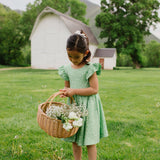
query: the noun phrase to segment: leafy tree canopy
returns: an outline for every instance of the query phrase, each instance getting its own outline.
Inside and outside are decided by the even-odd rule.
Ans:
[[[5,20],[5,18],[7,15],[9,11],[12,11],[7,7],[5,6],[0,3],[0,27],[2,25]]]
[[[86,15],[86,8],[87,8],[85,3],[81,2],[78,0],[70,0],[70,16],[72,16],[72,17],[81,21],[85,23],[86,24],[90,23],[89,22],[89,20],[86,20],[84,16]]]
[[[21,52],[20,49],[24,44],[24,38],[21,31],[20,31],[19,27],[20,15],[14,11],[10,10],[7,10],[1,6],[0,7],[2,7],[2,10],[0,10],[0,47],[0,64],[9,65],[16,65],[18,62],[21,56]]]
[[[143,48],[144,42],[143,38],[145,35],[149,35],[150,33],[149,29],[151,25],[155,25],[158,22],[160,22],[160,17],[159,19],[157,10],[158,10],[160,6],[160,3],[156,0],[111,0],[105,1],[107,0],[101,0],[101,12],[96,18],[96,26],[101,28],[102,30],[100,34],[100,38],[104,38],[107,37],[107,41],[105,42],[105,46],[108,47],[114,47],[117,49],[118,53],[122,53],[130,55],[135,66],[139,67],[142,61],[141,57],[141,53]]]

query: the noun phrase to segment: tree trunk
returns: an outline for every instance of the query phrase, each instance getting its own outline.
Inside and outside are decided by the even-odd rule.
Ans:
[[[136,69],[140,69],[141,67],[141,66],[137,61],[132,63],[134,64],[133,68]]]
[[[135,52],[133,53],[135,54],[131,54],[131,56],[133,64],[133,68],[136,69],[140,69],[141,67],[141,59],[139,54]]]

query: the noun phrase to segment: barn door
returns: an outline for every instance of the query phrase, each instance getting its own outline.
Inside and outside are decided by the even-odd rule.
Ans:
[[[100,65],[101,64],[103,70],[104,68],[104,58],[100,58],[99,61]]]

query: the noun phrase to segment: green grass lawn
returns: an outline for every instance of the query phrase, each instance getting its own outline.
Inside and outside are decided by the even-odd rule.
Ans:
[[[11,66],[4,65],[0,65],[0,69],[5,68],[11,68]]]
[[[107,124],[110,137],[101,139],[100,143],[97,144],[98,160],[160,160],[160,69],[156,68],[134,70],[130,68],[120,68],[120,70],[107,71],[102,71],[102,73],[99,77],[99,92],[103,105]],[[72,149],[72,144],[47,135],[37,124],[36,117],[38,104],[44,102],[49,96],[63,87],[63,81],[57,73],[57,71],[51,70],[18,69],[16,70],[0,71],[0,142],[0,159],[5,160],[73,160]],[[85,147],[83,147],[83,160],[87,160],[87,152]],[[57,102],[61,99],[57,98]]]

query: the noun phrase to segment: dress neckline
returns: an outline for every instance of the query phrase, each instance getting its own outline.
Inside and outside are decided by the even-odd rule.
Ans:
[[[74,70],[79,70],[85,67],[86,65],[83,66],[79,68],[74,68],[73,69],[72,64],[70,64],[70,68]]]

